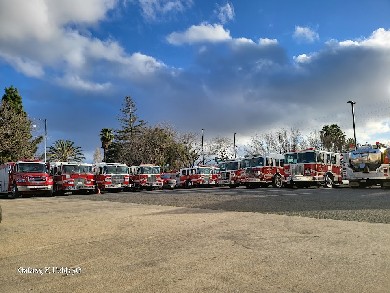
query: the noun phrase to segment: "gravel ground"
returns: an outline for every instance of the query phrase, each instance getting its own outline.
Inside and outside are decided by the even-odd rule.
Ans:
[[[242,190],[216,190],[166,191],[62,197],[37,197],[0,201],[3,209],[3,220],[0,226],[0,292],[105,292],[202,292],[331,293],[388,293],[390,286],[390,225],[386,224],[311,218],[259,213],[215,210],[219,207],[249,209],[251,203],[258,208],[259,202],[248,200],[252,197],[283,198],[286,191],[262,190],[243,191],[247,192],[245,196],[232,195]],[[175,207],[130,203],[136,201],[197,205],[203,208]],[[290,200],[298,198],[315,196],[311,190],[289,191]],[[231,200],[238,202],[242,196],[246,205],[234,206]],[[368,190],[370,199],[374,199],[383,196]],[[216,209],[204,209],[207,205]]]
[[[268,188],[249,190],[245,188],[232,189],[228,188],[210,188],[212,189],[168,190],[114,193],[83,195],[73,195],[69,198],[74,198],[98,201],[108,201],[128,203],[195,208],[230,211],[249,212],[254,212],[295,216],[300,216],[321,219],[328,219],[376,223],[390,223],[390,191],[379,189],[351,189],[347,188],[329,189],[278,189]]]

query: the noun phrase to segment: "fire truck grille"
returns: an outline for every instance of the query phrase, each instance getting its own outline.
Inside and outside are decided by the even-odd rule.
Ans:
[[[147,178],[147,182],[156,182],[156,175],[151,175]]]
[[[112,178],[112,183],[115,184],[123,183],[124,181],[124,177],[121,175],[113,175]]]
[[[74,184],[77,185],[83,185],[85,180],[82,178],[77,178],[75,179],[74,180]]]
[[[43,176],[32,176],[27,179],[31,182],[42,182],[46,181],[46,178]]]
[[[302,165],[295,165],[292,169],[292,175],[303,175],[304,173],[304,166]]]

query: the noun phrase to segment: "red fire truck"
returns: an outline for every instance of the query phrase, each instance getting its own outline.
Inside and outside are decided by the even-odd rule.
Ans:
[[[298,187],[323,186],[329,188],[342,184],[342,168],[340,158],[342,154],[320,150],[313,148],[294,152],[285,153],[285,171],[286,185],[290,187],[296,186]]]
[[[216,186],[218,183],[218,178],[217,169],[213,166],[195,166],[190,168],[184,168],[180,169],[180,174],[178,186],[187,188],[194,187],[207,187]]]
[[[53,189],[55,194],[62,195],[66,193],[91,193],[95,192],[95,180],[94,175],[92,169],[92,164],[76,162],[52,162],[50,166],[53,177],[54,185]]]
[[[130,182],[129,168],[126,164],[116,163],[108,163],[102,162],[104,163],[99,163],[94,166],[96,185],[98,189],[103,192],[106,191],[110,191],[117,192],[133,188],[132,187],[132,182]]]
[[[0,165],[0,193],[7,194],[9,197],[14,198],[29,194],[43,194],[51,196],[53,193],[53,180],[49,173],[48,165],[41,161],[25,161],[10,162]]]
[[[390,175],[389,177],[390,169],[390,148],[383,146],[378,142],[374,145],[365,145],[343,155],[345,179],[349,181],[349,187],[363,187],[380,186],[383,188],[390,188]]]
[[[228,186],[231,188],[235,188],[239,186],[243,183],[244,177],[245,168],[243,164],[243,160],[237,160],[228,160],[221,162],[218,164],[219,170],[219,175],[218,184],[221,186]]]
[[[134,189],[138,190],[145,189],[149,190],[158,189],[162,189],[163,181],[161,177],[161,170],[160,166],[155,165],[151,164],[143,164],[138,166],[130,166],[130,178],[133,182],[134,186]]]
[[[177,177],[177,185],[178,187],[187,188],[191,188],[192,186],[192,179],[193,173],[194,175],[196,171],[195,170],[193,167],[188,167],[190,168],[181,168]]]
[[[263,156],[259,155],[249,157],[249,166],[245,170],[245,176],[244,185],[248,188],[263,187],[267,187],[272,184],[273,187],[280,188],[284,185],[285,176],[284,173],[284,155],[278,154],[267,154]]]

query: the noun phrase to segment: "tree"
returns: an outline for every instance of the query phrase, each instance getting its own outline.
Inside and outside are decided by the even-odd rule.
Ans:
[[[58,140],[53,144],[55,145],[50,146],[48,150],[48,156],[49,160],[53,161],[57,161],[66,162],[71,161],[80,162],[85,159],[85,158],[80,147],[74,145],[74,142],[67,140]]]
[[[234,154],[232,146],[233,146],[233,141],[229,138],[217,136],[212,139],[208,148],[208,152],[207,153],[208,157],[216,157],[220,160],[226,160],[230,158],[233,158]]]
[[[11,87],[5,89],[5,93],[2,98],[0,106],[0,163],[22,159],[33,159],[39,144],[43,140],[43,136],[35,137],[32,136],[32,128],[33,130],[32,122],[28,119],[27,114],[23,111],[23,107],[20,95],[18,93],[17,89]]]
[[[15,112],[20,113],[24,113],[22,101],[22,98],[19,93],[17,89],[12,86],[8,87],[10,88],[5,88],[5,93],[2,98],[2,101],[7,103],[11,108],[15,110]]]
[[[94,164],[101,163],[103,159],[101,153],[100,149],[98,146],[95,150],[93,157],[93,162]]]
[[[337,124],[334,124],[330,125],[325,125],[320,132],[320,136],[322,144],[324,148],[325,149],[329,151],[339,152],[343,150],[346,144],[346,136],[345,134]]]
[[[126,96],[122,105],[121,111],[121,115],[118,119],[120,123],[121,128],[115,131],[114,140],[107,151],[106,159],[111,162],[116,161],[126,162],[129,165],[137,165],[142,162],[143,150],[141,141],[142,137],[142,133],[146,125],[145,121],[138,119],[136,112],[136,104],[130,96]]]
[[[280,153],[282,154],[289,151],[302,149],[301,148],[305,145],[305,141],[302,137],[301,132],[297,129],[291,128],[289,131],[283,128],[275,132],[266,133],[258,134],[251,138],[251,142],[247,148],[246,147],[246,152],[250,155],[262,154],[271,153]]]
[[[114,135],[112,129],[107,128],[103,128],[100,133],[100,139],[102,144],[103,152],[103,161],[106,162],[106,154],[109,147],[112,143],[114,139]]]

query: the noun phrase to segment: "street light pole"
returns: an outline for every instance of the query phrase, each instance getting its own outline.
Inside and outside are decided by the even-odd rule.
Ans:
[[[347,103],[351,104],[352,110],[353,126],[354,137],[355,151],[357,148],[356,134],[355,127],[355,120],[354,105],[357,103],[354,101],[350,101],[352,100],[348,101]]]
[[[44,161],[46,164],[47,158],[46,150],[47,146],[47,120],[45,117],[44,122]]]
[[[201,140],[202,154],[203,159],[202,160],[202,165],[206,164],[205,163],[204,148],[204,130],[202,127],[202,136]]]
[[[233,145],[234,147],[234,157],[236,160],[236,133],[234,133]]]

